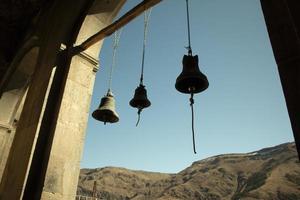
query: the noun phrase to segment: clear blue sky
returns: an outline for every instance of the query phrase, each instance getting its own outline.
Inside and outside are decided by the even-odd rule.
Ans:
[[[123,30],[117,55],[117,59],[112,88],[115,95],[117,111],[121,117],[119,123],[105,125],[95,120],[90,116],[88,125],[83,158],[80,167],[89,168],[112,166],[125,167],[131,169],[166,172],[177,172],[187,167],[193,162],[213,155],[237,152],[248,152],[286,142],[293,141],[292,133],[277,69],[270,44],[259,0],[190,0],[191,32],[193,53],[199,56],[200,68],[208,77],[210,85],[206,91],[195,96],[195,120],[197,154],[193,155],[191,131],[191,116],[189,104],[189,96],[177,92],[174,86],[177,77],[182,69],[182,57],[186,53],[187,39],[185,8],[185,0],[165,0],[153,9],[149,26],[148,45],[146,50],[145,71],[145,83],[152,106],[146,109],[142,113],[140,125],[136,128],[137,111],[128,105],[139,82],[139,76],[141,64],[143,32],[143,15],[130,23]],[[90,113],[99,105],[100,100],[107,91],[109,69],[111,65],[112,51],[112,37],[106,39],[100,54],[100,69],[97,74]],[[142,0],[128,0],[120,14],[125,13]]]

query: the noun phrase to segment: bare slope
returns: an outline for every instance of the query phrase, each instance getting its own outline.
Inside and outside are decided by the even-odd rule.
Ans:
[[[97,169],[82,169],[79,180],[78,189],[78,194],[91,196],[94,180],[97,180],[97,185],[98,197],[109,200],[120,200],[129,199],[140,200],[144,199],[173,200],[191,200],[195,199],[200,200],[237,200],[241,199],[246,200],[252,200],[256,199],[265,200],[300,200],[300,165],[298,160],[294,143],[288,143],[277,146],[246,154],[233,154],[221,155],[205,159],[194,163],[189,167],[177,174],[167,174],[139,171],[135,171],[122,168],[109,167]]]

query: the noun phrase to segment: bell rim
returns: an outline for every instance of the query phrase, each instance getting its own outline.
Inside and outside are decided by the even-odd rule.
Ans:
[[[151,106],[151,102],[148,100],[142,100],[147,103],[142,105],[145,105],[143,106],[139,106],[139,104],[137,103],[133,103],[138,101],[140,100],[138,100],[132,99],[129,103],[129,105],[135,108],[146,108]]]
[[[197,87],[196,90],[195,90],[192,92],[191,93],[188,89],[188,87],[182,87],[178,86],[182,83],[180,81],[176,81],[175,86],[176,90],[182,93],[188,94],[195,93],[193,94],[199,93],[204,91],[209,87],[209,83],[207,79],[205,79],[207,80],[202,82],[204,83],[202,87]]]
[[[96,120],[107,123],[115,123],[119,121],[119,117],[117,113],[115,112],[109,111],[112,112],[114,114],[114,116],[113,114],[111,119],[113,120],[104,120],[104,118],[98,117],[100,115],[99,112],[102,112],[106,110],[102,110],[96,109],[94,112],[93,110],[92,117]]]

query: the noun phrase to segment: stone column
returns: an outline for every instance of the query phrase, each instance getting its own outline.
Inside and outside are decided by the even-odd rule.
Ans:
[[[84,143],[87,123],[95,77],[98,67],[98,55],[103,41],[100,41],[84,52],[78,55],[73,57],[66,83],[61,105],[55,127],[55,132],[46,174],[43,192],[41,199],[75,199],[79,175],[80,169],[80,164]],[[125,1],[113,1],[108,4],[102,1],[92,7],[94,13],[101,12],[103,13],[88,15],[85,19],[77,40],[77,44],[79,44],[93,34],[109,25],[120,9]],[[105,12],[96,9],[105,9],[105,6],[109,6]]]
[[[287,107],[296,144],[299,160],[300,158],[300,33],[300,16],[299,12],[300,6],[300,1],[276,0],[261,0],[262,7],[266,23],[272,46],[279,73]]]
[[[80,167],[80,162],[84,141],[89,109],[97,66],[97,62],[86,55],[82,54],[73,58],[63,96],[60,110],[55,129],[55,136],[54,138],[46,175],[45,183],[42,195],[42,199],[75,199]]]

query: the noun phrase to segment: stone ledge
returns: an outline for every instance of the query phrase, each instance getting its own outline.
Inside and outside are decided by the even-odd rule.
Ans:
[[[84,52],[81,52],[81,53],[76,56],[78,56],[82,58],[94,66],[93,68],[93,72],[97,72],[99,68],[99,64],[98,66],[99,61],[88,54]]]
[[[0,122],[0,129],[4,129],[7,130],[8,133],[10,133],[13,127],[9,124]]]
[[[97,72],[99,69],[99,64],[98,66],[99,60],[96,59],[92,56],[85,52],[81,52],[78,54],[74,56],[77,56],[83,59],[89,63],[93,66],[93,72]],[[66,45],[62,44],[61,45],[60,50],[64,50],[66,49]]]

